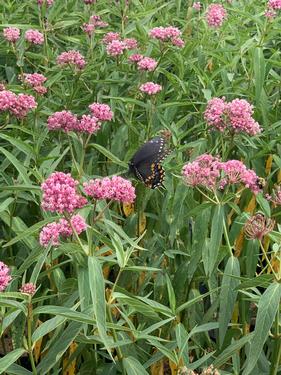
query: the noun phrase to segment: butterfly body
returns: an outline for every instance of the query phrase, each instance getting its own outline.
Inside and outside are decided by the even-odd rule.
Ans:
[[[165,147],[165,140],[161,137],[155,137],[144,144],[135,154],[129,163],[129,172],[133,173],[137,179],[141,180],[146,186],[153,189],[157,187],[162,186],[165,174],[165,172],[161,164],[163,160],[169,152]]]

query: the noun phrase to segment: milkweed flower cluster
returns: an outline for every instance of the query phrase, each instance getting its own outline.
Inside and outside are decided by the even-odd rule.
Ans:
[[[258,177],[254,171],[246,167],[241,161],[235,160],[230,160],[222,163],[218,158],[208,154],[203,154],[198,157],[192,162],[186,164],[182,170],[183,179],[186,184],[193,187],[199,186],[209,189],[224,189],[228,185],[242,184],[247,188],[248,188],[255,194],[261,191],[258,181],[259,181]]]
[[[156,69],[157,65],[157,61],[155,59],[148,57],[143,57],[142,59],[137,62],[137,66],[139,70],[154,71]]]
[[[260,133],[261,131],[260,125],[254,120],[252,116],[253,112],[253,106],[243,99],[235,99],[228,103],[225,100],[225,98],[214,98],[208,101],[206,109],[204,113],[204,117],[209,127],[213,128],[222,132],[227,129],[231,130],[235,132],[244,132],[250,135],[255,135]]]
[[[114,176],[111,178],[107,177],[103,178],[90,180],[90,181],[83,184],[85,193],[90,196],[96,199],[100,200],[105,199],[124,202],[127,203],[132,203],[135,199],[136,195],[135,194],[135,189],[131,182],[119,176]]]
[[[83,207],[87,202],[87,200],[77,192],[77,188],[78,182],[72,178],[70,174],[66,174],[62,172],[53,172],[41,185],[41,189],[43,193],[41,207],[46,211],[56,212],[61,214],[66,212],[73,213],[77,209]]]
[[[34,89],[37,93],[41,95],[46,93],[47,92],[47,88],[43,86],[43,84],[47,79],[44,75],[37,73],[30,74],[26,73],[24,73],[22,77],[21,75],[20,78],[25,84]]]
[[[144,56],[140,54],[136,54],[138,53],[134,54],[131,54],[133,55],[129,56],[128,60],[133,63],[137,63],[138,62],[142,59],[143,59]]]
[[[161,91],[162,90],[162,86],[153,82],[147,82],[143,84],[139,87],[140,91],[149,95],[154,95]]]
[[[170,26],[166,27],[160,26],[161,27],[156,27],[150,30],[149,32],[149,36],[154,39],[156,39],[162,42],[171,42],[172,44],[181,48],[184,46],[184,41],[180,38],[181,34],[181,31],[176,27]]]
[[[28,294],[32,296],[35,294],[36,290],[36,285],[32,283],[27,283],[23,285],[22,286],[19,290],[21,293]]]
[[[93,4],[97,1],[95,0],[84,0],[84,3],[87,4]]]
[[[1,260],[0,263],[0,292],[2,292],[7,286],[11,280],[10,271],[9,267],[4,263]]]
[[[95,102],[88,106],[94,117],[95,117],[100,121],[111,121],[113,117],[113,113],[109,105]]]
[[[61,53],[57,58],[56,63],[57,61],[57,64],[63,67],[67,65],[71,65],[80,70],[84,69],[86,62],[83,56],[80,52],[73,50],[69,50],[71,51]]]
[[[22,94],[17,95],[12,92],[8,90],[4,90],[0,91],[0,111],[8,111],[13,115],[19,119],[23,118],[27,115],[29,111],[37,107],[37,103],[32,95]]]
[[[120,34],[116,32],[110,32],[106,34],[102,40],[106,47],[107,54],[111,56],[118,56],[122,54],[126,50],[130,50],[135,49],[138,47],[138,43],[136,39],[134,38],[126,38],[122,40],[121,41]]]
[[[197,11],[200,11],[201,9],[201,3],[199,2],[194,2],[192,8]]]
[[[280,206],[281,204],[281,185],[279,186],[278,186],[272,191],[271,195],[267,195],[266,198],[277,206]]]
[[[45,3],[47,7],[51,6],[52,4],[53,6],[54,0],[37,0],[37,4],[40,6],[44,5]]]
[[[3,31],[4,38],[8,41],[12,43],[15,43],[20,37],[20,30],[18,28],[14,27],[7,27],[9,28],[4,28]]]
[[[37,30],[31,29],[30,29],[25,32],[25,38],[28,42],[36,45],[40,45],[44,43],[44,37],[42,33]]]
[[[49,245],[54,246],[58,246],[60,243],[60,236],[64,238],[70,237],[73,233],[73,228],[78,235],[85,231],[87,227],[85,220],[81,215],[77,214],[70,218],[70,224],[66,219],[62,218],[57,222],[50,223],[43,227],[40,233],[39,240],[41,246],[46,247]]]
[[[101,17],[98,15],[92,15],[90,18],[89,23],[84,23],[82,27],[83,31],[90,35],[93,33],[96,28],[103,28],[108,26],[108,23],[101,20]]]
[[[220,4],[218,4],[214,3],[209,5],[206,12],[206,20],[209,27],[217,28],[222,26],[222,25],[224,21],[227,17],[227,13],[224,7]]]
[[[248,240],[249,239],[255,239],[262,240],[262,238],[273,230],[275,225],[275,221],[272,219],[267,217],[263,214],[262,213],[258,213],[248,219],[244,226],[244,232]]]
[[[267,8],[264,14],[269,20],[271,20],[276,17],[278,9],[279,10],[281,10],[281,0],[269,0],[267,4]]]

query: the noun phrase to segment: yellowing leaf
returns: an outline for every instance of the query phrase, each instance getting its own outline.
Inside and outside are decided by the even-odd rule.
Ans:
[[[127,217],[131,215],[134,211],[134,204],[132,203],[123,203],[122,208],[125,216]]]

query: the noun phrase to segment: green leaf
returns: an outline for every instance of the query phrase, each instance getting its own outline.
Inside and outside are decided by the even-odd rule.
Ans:
[[[255,45],[254,49],[253,60],[254,75],[255,89],[255,94],[256,102],[259,103],[264,83],[265,75],[265,61],[262,47],[256,47]]]
[[[0,147],[0,152],[4,154],[7,158],[14,166],[16,168],[25,184],[30,185],[31,185],[31,182],[27,174],[27,170],[26,169],[23,165],[15,156],[8,151],[2,147]]]
[[[21,366],[20,366],[15,363],[13,363],[6,371],[7,374],[16,375],[32,375],[32,372],[29,371]]]
[[[106,323],[106,312],[105,289],[104,280],[103,275],[102,268],[99,261],[96,257],[89,257],[88,260],[89,282],[94,312],[96,318],[96,322],[99,334],[104,345],[112,359],[114,361],[112,357],[110,348],[108,342],[107,330]]]
[[[262,352],[263,346],[268,337],[269,331],[272,325],[280,303],[281,293],[281,284],[277,283],[272,283],[266,290],[260,298],[257,315],[255,329],[253,338],[251,341],[249,353],[246,361],[245,370],[243,371],[243,375],[249,375],[254,368]]]
[[[110,152],[110,151],[99,144],[92,144],[89,146],[93,146],[95,148],[110,160],[114,163],[123,167],[127,169],[128,167],[127,163],[126,163],[122,161],[117,157]]]
[[[199,301],[200,301],[211,294],[217,291],[219,289],[217,288],[206,293],[196,297],[191,300],[186,302],[180,306],[176,309],[176,314],[178,314],[182,311],[188,308],[193,305]]]
[[[237,258],[232,255],[228,260],[225,269],[222,281],[220,297],[219,320],[219,339],[220,347],[222,346],[229,322],[231,318],[233,311],[238,292],[235,288],[239,285],[240,269],[239,262]]]
[[[129,356],[131,357],[124,358],[123,360],[123,364],[125,369],[127,373],[127,375],[149,375],[148,373],[138,360],[136,358]]]
[[[6,369],[7,369],[23,355],[26,351],[25,349],[21,348],[17,349],[16,349],[10,352],[2,358],[0,360],[0,374],[4,373]]]

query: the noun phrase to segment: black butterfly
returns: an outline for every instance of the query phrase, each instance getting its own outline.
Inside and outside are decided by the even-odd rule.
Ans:
[[[144,144],[135,154],[129,163],[129,172],[133,173],[135,177],[142,181],[146,186],[153,189],[162,185],[164,179],[165,173],[161,163],[170,151],[165,148],[165,142],[164,138],[160,137],[155,137]]]

